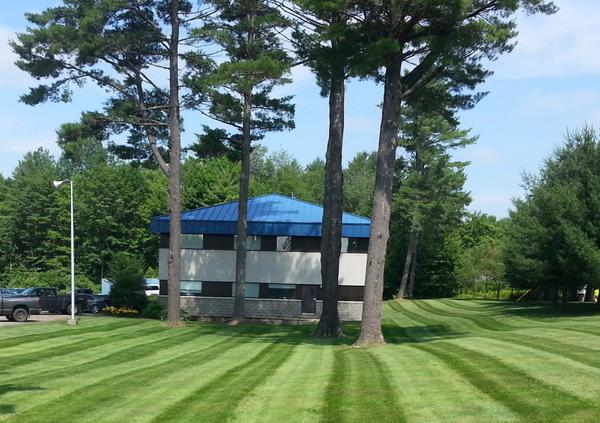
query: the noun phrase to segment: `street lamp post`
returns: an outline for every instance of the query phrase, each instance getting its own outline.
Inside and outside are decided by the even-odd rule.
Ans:
[[[68,323],[73,325],[77,324],[75,317],[76,304],[75,297],[75,257],[74,234],[74,217],[73,184],[72,180],[67,179],[67,180],[58,181],[54,181],[53,184],[56,189],[60,188],[64,183],[69,183],[70,187],[70,218],[71,240],[71,316]]]

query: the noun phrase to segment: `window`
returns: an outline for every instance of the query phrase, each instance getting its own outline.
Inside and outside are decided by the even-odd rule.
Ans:
[[[368,245],[369,239],[367,238],[349,238],[348,241],[347,253],[367,253],[368,249]]]
[[[181,248],[186,249],[203,249],[203,234],[182,234]]]
[[[162,233],[160,234],[160,238],[159,247],[162,248],[169,248],[169,245],[170,237],[168,233]]]
[[[207,250],[234,250],[234,235],[209,235],[205,234],[203,237],[203,248]]]
[[[308,252],[320,252],[321,244],[321,237],[291,237],[291,251]]]
[[[342,238],[341,241],[341,253],[347,253],[348,251],[348,238]]]
[[[247,238],[246,247],[247,251],[260,251],[261,249],[261,237],[259,236],[247,236]],[[237,249],[237,235],[235,235],[234,238],[234,249]]]
[[[364,291],[364,286],[338,286],[338,301],[363,301]]]
[[[202,296],[215,297],[233,297],[233,283],[227,282],[206,282],[206,281],[202,283]]]
[[[268,284],[268,294],[267,298],[278,299],[295,299],[295,291],[296,287],[295,285],[281,284]]]
[[[277,236],[261,236],[261,251],[277,251]]]
[[[202,282],[190,281],[181,281],[180,288],[180,295],[185,296],[198,296],[202,294]]]
[[[289,236],[278,236],[277,239],[277,251],[285,252],[290,251],[291,251],[291,237]]]
[[[253,283],[249,283],[245,284],[245,297],[248,298],[258,298],[259,296],[259,284]]]

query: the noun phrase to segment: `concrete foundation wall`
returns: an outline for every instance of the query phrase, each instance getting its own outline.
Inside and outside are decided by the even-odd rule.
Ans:
[[[341,321],[361,321],[362,317],[363,301],[338,301],[338,311]],[[316,314],[320,315],[322,312],[322,301],[317,300],[316,309]]]
[[[301,308],[302,301],[293,299],[265,299],[247,298],[245,304],[246,316],[250,318],[279,319],[296,319],[302,317]],[[203,317],[231,317],[233,313],[234,298],[224,297],[205,297],[181,296],[181,308],[187,312],[192,316]],[[346,301],[339,301],[338,306],[341,321],[360,321],[362,314],[362,302]],[[319,315],[322,311],[322,301],[317,301],[316,308],[316,314]],[[161,296],[161,301],[166,304],[167,296]]]

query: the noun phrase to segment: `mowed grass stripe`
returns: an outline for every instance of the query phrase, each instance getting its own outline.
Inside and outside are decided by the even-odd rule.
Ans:
[[[238,423],[290,422],[311,423],[319,421],[327,383],[332,369],[334,350],[326,345],[304,343],[295,348],[286,362],[273,373],[267,383],[263,383],[244,399],[236,409],[234,421]]]
[[[95,316],[85,316],[80,318],[78,326],[68,326],[66,320],[61,320],[35,323],[30,321],[20,325],[12,325],[6,326],[0,323],[0,339],[4,339],[21,338],[25,336],[44,334],[64,332],[68,330],[77,330],[83,326],[90,328],[94,326],[105,326],[108,324],[117,322],[113,317]],[[136,324],[130,321],[129,324]],[[120,323],[124,323],[122,320]]]
[[[517,305],[515,303],[493,302],[489,302],[485,303],[485,308],[476,309],[472,307],[458,305],[466,302],[463,300],[456,300],[442,299],[440,300],[418,300],[417,303],[432,305],[441,303],[450,307],[456,307],[458,315],[468,309],[469,316],[463,316],[468,317],[479,314],[494,319],[500,318],[514,322],[511,326],[515,329],[550,327],[559,328],[563,330],[597,336],[600,336],[600,329],[594,325],[582,324],[582,319],[589,323],[596,316],[583,316],[579,314],[567,314],[560,316],[564,312],[561,306]]]
[[[489,303],[491,302],[482,303],[477,300],[466,300],[444,299],[435,300],[444,303],[451,307],[461,310],[467,311],[492,313],[497,310],[493,306],[503,303]],[[489,306],[492,305],[492,307]]]
[[[108,341],[111,337],[123,334],[128,334],[131,336],[157,326],[154,321],[146,320],[133,326],[116,327],[103,331],[95,331],[89,332],[81,331],[76,334],[69,334],[66,336],[59,336],[48,339],[26,342],[22,345],[14,345],[0,350],[0,360],[9,359],[15,356],[22,356],[25,354],[58,348],[65,347],[71,344],[76,344],[86,340],[97,339],[104,339]]]
[[[446,339],[461,335],[457,332],[452,331],[449,327],[427,319],[422,319],[417,315],[411,316],[410,312],[404,313],[400,307],[394,302],[389,302],[384,305],[384,311],[385,311],[382,328],[386,341],[394,344],[410,342],[427,342],[436,339]]]
[[[232,367],[189,394],[184,398],[171,405],[167,409],[152,420],[157,423],[190,421],[199,422],[226,422],[231,420],[235,414],[235,410],[238,404],[255,389],[272,375],[289,357],[296,345],[275,342],[265,347],[241,363]]]
[[[412,348],[407,345],[389,345],[384,348],[375,348],[372,352],[388,366],[393,387],[398,395],[398,399],[408,422],[448,422],[477,423],[493,421],[498,422],[513,422],[519,419],[517,415],[501,403],[491,398],[477,389],[452,368],[448,367],[444,361],[424,351]]]
[[[491,357],[548,385],[579,398],[580,402],[587,403],[600,397],[600,385],[589,382],[600,379],[600,370],[571,359],[567,357],[546,352],[538,349],[507,342],[497,339],[482,339],[473,338],[468,340],[460,340],[455,343],[466,349]]]
[[[78,326],[68,328],[54,331],[31,334],[6,338],[2,337],[0,343],[0,349],[8,348],[16,346],[21,347],[29,343],[49,340],[53,339],[99,332],[108,332],[117,329],[131,327],[144,324],[145,320],[139,319],[124,319],[121,321],[117,321],[103,324],[99,323],[89,326],[82,324]],[[0,335],[4,334],[2,328]],[[66,325],[64,322],[62,325]],[[94,318],[89,319],[93,320]]]
[[[522,346],[541,351],[560,357],[568,358],[578,363],[582,363],[587,366],[600,369],[600,351],[574,344],[569,344],[561,342],[560,338],[555,331],[550,331],[550,337],[545,337],[534,335],[527,333],[520,333],[500,334],[493,337],[493,338],[507,343],[511,343]]]
[[[389,369],[366,349],[357,349],[338,347],[334,354],[334,362],[323,405],[321,423],[339,422],[356,423],[370,421],[383,423],[388,422],[404,422],[405,418],[398,401],[390,379]]]
[[[198,390],[213,384],[221,378],[226,376],[230,373],[232,368],[242,363],[252,364],[248,360],[260,350],[272,346],[272,342],[259,339],[254,339],[249,336],[246,341],[225,350],[216,357],[206,359],[200,358],[182,368],[175,368],[159,377],[154,384],[154,390],[144,390],[145,405],[141,408],[139,402],[135,396],[117,399],[114,406],[119,408],[119,415],[114,417],[105,417],[100,409],[86,415],[93,420],[100,420],[110,422],[120,422],[124,420],[134,422],[148,422],[163,413],[173,405],[183,400]]]
[[[87,372],[97,371],[100,367],[110,373],[111,367],[128,362],[134,363],[165,349],[172,347],[183,346],[187,343],[195,341],[201,336],[210,335],[210,332],[204,332],[193,330],[178,329],[177,331],[171,332],[161,327],[159,331],[154,334],[146,335],[142,338],[122,340],[124,344],[109,342],[102,350],[84,351],[69,356],[57,357],[51,362],[45,362],[44,369],[51,369],[41,371],[34,369],[37,383],[42,383],[78,374],[83,378],[87,377]],[[26,376],[33,369],[16,369],[10,372],[11,376],[3,379],[9,382]],[[135,341],[135,346],[130,346],[133,341]]]
[[[483,330],[492,331],[504,331],[517,329],[516,327],[500,322],[497,320],[490,317],[481,315],[475,316],[446,311],[438,307],[435,307],[430,301],[424,300],[411,301],[415,306],[426,312],[443,318],[460,319],[468,320]]]
[[[401,303],[394,301],[389,301],[389,307],[395,312],[404,316],[414,322],[421,325],[434,337],[442,338],[451,337],[468,334],[469,330],[461,327],[457,327],[456,322],[452,327],[447,324],[447,320],[441,321],[439,319],[425,316],[417,311],[408,310],[411,305],[409,301]],[[413,341],[420,342],[419,338],[413,336]],[[474,325],[469,325],[472,331]]]
[[[43,360],[50,359],[57,356],[75,355],[90,349],[106,345],[107,343],[111,344],[116,343],[122,340],[130,340],[152,334],[161,332],[163,328],[153,327],[131,333],[126,332],[122,333],[113,334],[109,337],[87,338],[82,339],[63,345],[55,346],[41,350],[20,354],[16,353],[10,356],[0,358],[0,371],[14,368]]]
[[[455,345],[449,341],[439,341],[426,344],[412,344],[410,348],[416,348],[429,353],[444,362],[481,391],[521,416],[522,421],[547,423],[551,422],[568,421],[590,422],[597,421],[597,416],[593,411],[592,404],[586,405],[577,397],[556,387],[545,383],[488,355]]]
[[[102,366],[87,374],[87,378],[81,375],[73,374],[58,381],[49,381],[40,387],[46,390],[45,395],[38,395],[38,400],[34,406],[26,400],[27,395],[19,395],[18,391],[14,397],[8,398],[18,405],[19,417],[24,416],[25,421],[32,421],[36,415],[44,416],[45,420],[59,422],[71,419],[96,407],[99,398],[106,402],[110,399],[118,401],[121,393],[130,391],[132,387],[147,387],[158,381],[162,375],[179,370],[185,371],[187,366],[195,364],[198,360],[211,361],[228,349],[248,340],[241,336],[236,337],[224,336],[196,336],[195,340],[183,346],[174,344],[163,350],[157,350],[153,359],[136,360],[136,357],[131,357],[129,361],[108,369]],[[70,400],[76,391],[77,401]],[[9,418],[8,421],[21,421],[16,418]]]

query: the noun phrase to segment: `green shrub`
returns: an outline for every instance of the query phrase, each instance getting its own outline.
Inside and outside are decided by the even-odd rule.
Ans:
[[[191,320],[191,317],[188,312],[182,309],[180,309],[180,319],[183,321],[187,321]],[[160,319],[166,321],[168,316],[168,311],[165,307],[162,312]]]
[[[0,286],[5,287],[19,288],[40,287],[56,287],[62,294],[71,290],[71,278],[70,269],[58,269],[41,272],[31,271],[21,268],[16,268],[3,274],[1,279]],[[76,274],[76,288],[87,288],[92,289],[95,293],[99,292],[100,287],[85,276]]]
[[[148,303],[143,311],[143,315],[145,318],[156,319],[161,319],[165,308],[160,301],[158,296],[153,295],[148,298]]]
[[[103,309],[103,312],[116,316],[126,316],[131,317],[139,315],[139,311],[137,310],[125,307],[120,307],[108,306]]]
[[[142,260],[126,253],[119,253],[115,255],[110,264],[110,276],[113,283],[109,296],[109,300],[112,305],[118,308],[127,308],[142,311],[146,307],[148,300],[145,291],[145,285],[144,276],[145,268]]]

